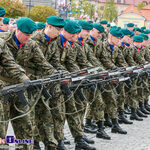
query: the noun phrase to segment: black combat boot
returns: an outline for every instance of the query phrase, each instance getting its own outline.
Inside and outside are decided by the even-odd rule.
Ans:
[[[67,150],[67,149],[64,144],[64,142],[65,141],[62,140],[58,141],[58,143],[57,150]]]
[[[34,146],[33,150],[41,150],[39,143],[40,142],[34,141]]]
[[[145,114],[150,114],[150,112],[146,110],[144,104],[141,102],[140,101],[139,106],[141,111]]]
[[[101,138],[109,140],[111,139],[111,137],[107,135],[107,134],[104,130],[104,122],[102,121],[101,121],[97,122],[97,124],[98,128],[96,136],[97,138]]]
[[[112,127],[112,123],[110,117],[109,119],[108,114],[106,114],[104,115],[105,119],[104,125],[108,127]]]
[[[84,128],[84,132],[87,133],[91,133],[95,134],[97,131],[97,130],[93,125],[92,127],[92,123],[91,119],[86,119],[86,122]]]
[[[127,104],[125,104],[124,107],[124,113],[127,114],[131,114],[131,110]]]
[[[112,127],[111,132],[113,133],[126,134],[127,134],[127,131],[124,130],[119,126],[118,121],[116,118],[114,119],[112,119]]]
[[[83,135],[82,137],[84,140],[85,141],[89,144],[94,144],[95,143],[94,140],[88,139],[86,135]]]
[[[70,141],[64,137],[64,144],[69,145],[70,145]]]
[[[124,112],[120,111],[119,114],[119,120],[118,118],[119,123],[129,124],[133,124],[134,123],[128,120],[127,119],[125,116]]]
[[[148,116],[142,112],[138,107],[137,109],[137,114],[140,118],[141,117],[147,118]]]
[[[58,150],[54,147],[50,146],[46,146],[45,149],[46,150]]]
[[[146,110],[150,112],[150,104],[149,106],[148,101],[145,101],[144,104]]]
[[[131,109],[131,113],[130,120],[132,120],[143,121],[143,119],[138,116],[136,112],[136,109],[132,108]]]
[[[79,136],[75,138],[75,144],[76,142],[75,146],[75,150],[96,150],[96,148],[91,146],[84,140],[82,136]]]

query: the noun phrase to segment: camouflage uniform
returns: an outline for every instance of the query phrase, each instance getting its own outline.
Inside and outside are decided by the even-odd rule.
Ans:
[[[107,89],[107,91],[105,91],[102,93],[102,97],[104,101],[106,106],[105,109],[105,113],[109,115],[109,117],[114,119],[117,118],[117,104],[115,95],[113,91],[112,90],[113,87],[108,83],[105,85],[105,89]],[[111,69],[115,68],[115,65],[111,63],[112,62],[108,59],[107,52],[108,51],[104,51],[102,45],[99,40],[98,40],[95,45],[91,38],[90,35],[85,42],[87,43],[89,48],[91,49],[94,54],[98,59],[100,64],[102,65],[100,66],[106,67],[111,65]],[[93,60],[93,64],[95,63]]]
[[[132,87],[130,88],[129,89],[126,85],[125,90],[126,92],[125,103],[132,108],[137,109],[138,104],[137,99],[138,99],[137,92],[137,79],[133,79],[132,82]],[[121,50],[125,60],[129,66],[133,66],[137,64],[135,63],[134,60],[132,56],[132,52],[131,54],[130,48],[125,45],[126,46],[121,46],[120,49]]]
[[[14,32],[10,32],[12,33],[6,33],[1,35],[5,40],[5,42],[9,48],[9,49],[14,57],[16,62],[22,66],[26,71],[27,74],[30,79],[36,79],[43,76],[44,75],[49,75],[53,74],[56,70],[47,62],[37,44],[32,40],[29,41],[25,44],[19,49],[17,45],[14,40]],[[38,116],[36,116],[36,120],[41,137],[45,145],[49,145],[48,144],[53,146],[57,144],[57,142],[54,137],[53,134],[53,123],[50,111],[47,110],[41,99],[40,99],[35,109],[35,111]],[[33,123],[34,115],[33,111],[31,114],[26,117],[23,118],[27,119],[23,121],[22,118],[14,121],[12,121],[12,125],[13,125],[15,132],[17,138],[22,139],[31,139],[33,136],[33,132],[31,135],[31,129],[29,128],[36,127],[29,123],[27,122],[31,122],[31,118]],[[19,113],[15,110],[13,111],[12,111],[11,115],[19,115]],[[17,103],[19,108],[23,109],[19,107],[22,106],[18,103]],[[24,130],[26,134],[23,135],[22,132]],[[31,99],[32,104],[33,103],[34,99]],[[19,120],[21,121],[18,125]],[[27,150],[27,147],[24,148]],[[26,124],[28,123],[29,125]]]
[[[71,59],[71,57],[68,57],[70,52],[72,52],[72,50],[70,44],[67,42],[65,47],[64,48],[62,47],[61,38],[59,35],[55,41],[55,43],[51,43],[51,49],[48,49],[45,54],[46,59],[51,61],[49,61],[53,66],[55,68],[58,70],[67,70],[66,65],[69,61],[70,63],[70,64],[74,63]],[[69,127],[73,137],[76,138],[74,137],[82,136],[83,134],[83,132],[81,128],[80,119],[78,115],[77,110],[75,104],[74,96],[71,96],[68,100],[66,96],[64,96],[65,102],[65,110],[63,107],[61,112],[63,116],[64,114],[68,122]],[[63,140],[63,130],[60,134],[62,135],[57,135],[59,139],[57,140]],[[56,52],[55,56],[57,56],[51,59],[50,55],[52,52],[50,51],[54,51],[54,53]],[[64,125],[65,123],[65,119],[63,119],[61,125]],[[71,64],[70,67],[72,67]]]
[[[72,72],[78,69],[78,67],[75,67],[75,65],[80,67],[80,69],[92,67],[100,67],[99,71],[103,70],[103,68],[100,63],[93,54],[88,48],[87,44],[84,43],[83,46],[79,41],[74,45],[73,50],[73,54],[74,55],[70,56],[74,61],[74,66],[70,67],[69,68],[70,64],[68,62],[67,65],[68,70]],[[95,92],[95,93],[87,89],[88,90],[84,90],[84,92],[89,103],[88,107],[92,110],[91,112],[91,116],[96,122],[100,121],[104,121],[104,110],[105,106],[103,101],[102,98],[100,90],[97,89]],[[76,104],[78,110],[82,109],[83,107],[83,111],[80,112],[79,111],[81,120],[82,124],[82,128],[83,126],[83,121],[85,113],[86,105],[79,99],[78,95],[75,94],[75,98],[77,103]],[[88,119],[90,119],[89,117]]]
[[[61,95],[57,96],[56,93],[52,100],[49,104],[52,110],[51,112],[52,114],[54,125],[54,135],[55,137],[58,141],[63,139],[63,130],[64,126],[65,114],[61,112],[64,112],[64,107],[65,109],[64,102],[63,104],[64,99],[63,95]],[[57,50],[55,47],[56,43],[54,38],[49,44],[45,37],[44,30],[41,31],[36,33],[32,38],[32,39],[36,41],[39,46],[39,47],[42,51],[46,59],[50,64],[55,65],[53,64],[60,66],[58,65],[62,65],[57,62],[57,58],[59,54],[59,51],[55,51]]]

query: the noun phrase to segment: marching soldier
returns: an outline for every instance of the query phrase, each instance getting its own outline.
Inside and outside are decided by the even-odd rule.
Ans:
[[[56,70],[47,62],[38,46],[35,41],[31,40],[30,40],[33,33],[36,29],[36,24],[30,19],[26,17],[22,17],[21,19],[17,20],[17,30],[13,32],[1,34],[1,38],[2,36],[5,41],[0,44],[3,44],[7,45],[11,53],[14,57],[16,62],[22,66],[26,71],[29,78],[32,79],[36,79],[45,75],[50,75],[56,72]],[[45,145],[53,149],[57,146],[57,142],[54,137],[53,132],[53,123],[50,111],[46,109],[44,104],[41,99],[40,99],[36,106],[35,111],[35,117],[36,125],[37,125],[35,128],[34,119],[34,112],[31,114],[33,118],[25,117],[24,122],[21,118],[19,124],[18,122],[19,120],[12,121],[12,125],[13,125],[16,136],[19,139],[32,139],[34,135],[34,134],[30,132],[33,130],[29,129],[34,127],[34,130],[37,126],[38,127],[40,133],[40,137]],[[33,148],[29,145],[24,145],[24,150],[31,149]],[[16,115],[18,115],[18,111],[14,109],[15,116]],[[27,125],[27,123],[32,121],[32,124]],[[22,130],[26,132],[23,134]],[[21,105],[17,105],[18,108]],[[11,112],[13,116],[13,111],[11,111]],[[34,102],[31,99],[32,103]]]

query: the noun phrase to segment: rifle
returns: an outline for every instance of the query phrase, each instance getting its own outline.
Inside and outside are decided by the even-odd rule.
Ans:
[[[39,87],[37,88],[42,88],[42,94],[45,98],[46,100],[52,97],[48,91],[47,90],[45,86],[46,85],[52,82],[56,82],[62,84],[63,84],[64,91],[68,97],[71,93],[70,92],[68,86],[67,88],[67,83],[72,82],[79,81],[85,78],[85,76],[79,76],[77,75],[82,75],[88,73],[90,73],[94,71],[99,69],[97,66],[96,68],[84,69],[83,70],[71,73],[65,72],[61,72],[59,70],[56,74],[49,76],[45,77],[42,79],[34,80],[27,82],[22,83],[8,86],[5,87],[0,90],[0,96],[4,96],[4,104],[8,104],[9,103],[9,99],[11,96],[11,94],[17,94],[17,95],[23,106],[25,106],[29,105],[29,104],[24,94],[24,93],[27,89],[28,95],[28,97],[31,98],[32,91],[33,89]]]

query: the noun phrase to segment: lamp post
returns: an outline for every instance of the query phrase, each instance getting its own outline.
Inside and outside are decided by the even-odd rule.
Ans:
[[[28,17],[30,17],[30,13],[31,5],[31,0],[29,0],[29,13]]]

